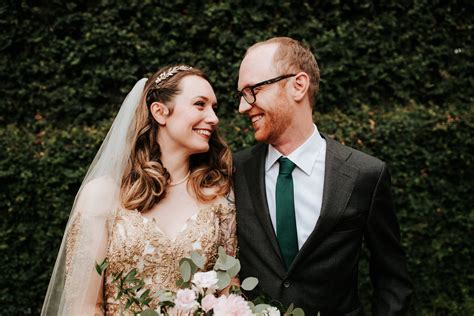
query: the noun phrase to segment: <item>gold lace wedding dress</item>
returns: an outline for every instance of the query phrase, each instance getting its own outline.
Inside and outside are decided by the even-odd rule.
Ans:
[[[190,255],[191,251],[196,250],[200,252],[205,259],[205,270],[212,268],[218,256],[218,247],[222,245],[228,254],[235,256],[237,244],[236,231],[235,206],[223,198],[216,203],[201,209],[186,221],[176,238],[169,238],[159,227],[155,220],[145,217],[136,210],[129,210],[119,209],[108,222],[108,243],[107,258],[109,265],[105,271],[104,285],[105,315],[121,315],[126,302],[126,296],[116,301],[117,293],[117,288],[113,281],[113,274],[121,272],[127,273],[135,267],[138,271],[137,276],[145,281],[144,289],[150,289],[153,296],[160,289],[166,289],[177,290],[176,281],[180,278],[179,265],[179,260]],[[150,304],[151,308],[157,308],[157,301],[155,298]],[[70,236],[69,246],[73,247],[74,236]]]

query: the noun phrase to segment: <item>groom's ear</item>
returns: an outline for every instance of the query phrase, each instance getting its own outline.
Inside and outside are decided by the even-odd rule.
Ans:
[[[166,125],[166,120],[169,115],[169,111],[168,107],[164,104],[160,102],[153,102],[150,106],[150,110],[153,117],[158,123],[159,124],[163,126]]]
[[[299,72],[294,78],[292,86],[292,94],[294,99],[298,102],[299,102],[304,99],[307,94],[310,84],[310,79],[308,75],[304,72]]]

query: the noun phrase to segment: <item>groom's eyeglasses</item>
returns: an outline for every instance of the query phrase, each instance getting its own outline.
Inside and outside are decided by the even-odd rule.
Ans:
[[[235,98],[239,103],[242,96],[248,104],[254,104],[256,101],[256,95],[254,89],[262,86],[272,84],[287,78],[292,77],[297,75],[295,74],[286,74],[288,75],[283,75],[272,79],[266,80],[250,86],[248,86],[239,91],[235,93]]]

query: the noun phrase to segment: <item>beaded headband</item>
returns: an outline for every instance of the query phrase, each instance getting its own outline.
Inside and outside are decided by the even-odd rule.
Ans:
[[[161,73],[156,79],[155,81],[155,85],[157,86],[162,82],[173,76],[180,71],[186,71],[192,69],[192,67],[184,65],[178,65],[180,66],[176,66],[172,67],[166,71]]]

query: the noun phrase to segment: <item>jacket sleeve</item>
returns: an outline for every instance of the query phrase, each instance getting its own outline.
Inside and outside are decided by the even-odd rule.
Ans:
[[[365,238],[370,254],[370,261],[369,263],[370,275],[373,287],[372,308],[372,315],[407,315],[413,290],[411,281],[408,275],[405,254],[400,243],[400,231],[398,221],[396,217],[391,191],[391,183],[390,176],[385,164],[383,164],[380,171],[378,180],[373,194],[366,227],[365,232]]]

